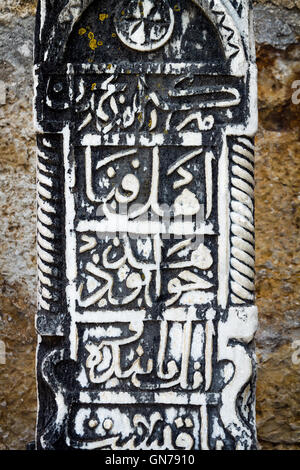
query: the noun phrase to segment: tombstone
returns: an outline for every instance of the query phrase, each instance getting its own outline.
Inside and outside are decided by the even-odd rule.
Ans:
[[[256,126],[256,72],[251,8],[246,0],[39,0],[35,45],[35,115],[38,151],[38,259],[39,277],[37,327],[38,335],[37,370],[39,402],[36,441],[36,449],[187,450],[256,449],[255,408],[255,359],[253,339],[257,326],[257,311],[254,305],[254,141]]]

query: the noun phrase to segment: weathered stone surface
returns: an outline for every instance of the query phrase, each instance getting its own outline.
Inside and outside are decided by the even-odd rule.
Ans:
[[[0,147],[0,209],[1,213],[0,286],[0,338],[6,345],[6,364],[0,364],[0,449],[24,449],[28,441],[32,440],[34,436],[35,411],[36,407],[34,365],[36,335],[34,330],[33,313],[35,309],[36,276],[35,253],[35,145],[32,121],[32,50],[33,42],[32,33],[34,25],[33,12],[35,5],[31,2],[19,3],[14,1],[1,3],[0,12]]]
[[[299,0],[257,0],[259,1],[255,1],[254,4],[259,3],[269,6],[277,6],[287,8],[287,9],[300,8],[300,5]]]
[[[258,48],[260,128],[257,138],[256,193],[257,287],[260,327],[257,338],[259,364],[257,402],[258,438],[263,449],[299,449],[299,365],[293,364],[291,342],[300,338],[299,317],[299,261],[297,253],[299,249],[299,107],[291,103],[291,82],[299,79],[300,47],[284,44],[285,50],[275,50],[272,37],[262,41],[266,45]],[[0,428],[0,447],[10,449],[24,449],[26,443],[34,439],[35,415],[35,389],[34,364],[35,334],[33,320],[35,309],[35,293],[36,289],[34,249],[35,243],[35,156],[31,149],[34,145],[31,109],[31,57],[23,57],[14,46],[16,40],[20,47],[29,40],[31,49],[35,2],[2,1],[0,8],[0,48],[1,65],[0,77],[6,84],[6,107],[0,106],[1,167],[3,199],[10,202],[0,206],[1,220],[6,229],[0,230],[1,300],[0,336],[9,335],[9,361],[4,368],[0,363]],[[288,9],[278,9],[275,3],[262,2],[281,22],[284,14],[288,25],[299,29],[297,2],[281,2],[280,6],[288,5]],[[262,22],[259,28],[258,37],[269,26]],[[30,137],[27,141],[21,133],[25,130]],[[20,25],[17,39],[15,32],[16,24]],[[26,74],[21,62],[26,62]],[[20,119],[18,109],[23,112]],[[24,219],[23,211],[28,211]],[[13,131],[14,139],[9,138]]]
[[[260,128],[257,136],[256,159],[256,192],[257,292],[260,315],[260,326],[257,336],[257,344],[259,361],[258,380],[257,407],[258,433],[261,445],[266,449],[288,449],[299,448],[300,417],[299,413],[300,365],[292,363],[292,342],[300,339],[299,260],[300,203],[299,198],[300,176],[300,130],[299,105],[292,103],[291,96],[294,90],[291,86],[294,80],[299,79],[300,65],[299,56],[300,50],[299,46],[291,46],[283,53],[270,48],[258,48]]]
[[[254,9],[254,20],[255,28],[254,28],[256,40],[259,44],[272,45],[274,48],[283,49],[290,45],[298,42],[297,35],[299,35],[300,29],[300,13],[298,10],[291,12],[284,9],[262,5],[257,5]]]
[[[270,342],[272,351],[265,351],[261,347],[259,354],[260,361],[258,386],[257,395],[257,417],[259,433],[259,441],[262,449],[269,450],[291,450],[295,449],[299,450],[300,428],[299,405],[300,395],[299,372],[299,364],[292,365],[291,356],[291,344],[289,340],[285,344],[281,344],[280,333],[269,332],[266,341],[270,348]],[[277,339],[273,338],[277,335]]]

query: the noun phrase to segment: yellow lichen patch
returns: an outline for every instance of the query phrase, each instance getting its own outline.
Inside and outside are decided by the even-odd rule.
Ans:
[[[92,48],[93,52],[98,46],[102,46],[103,44],[103,42],[99,40],[98,42],[95,37],[93,32],[89,32],[88,35],[89,40],[90,38],[89,46],[91,50]]]
[[[116,33],[112,33],[112,37],[116,37]]]
[[[98,46],[98,45],[102,45],[104,43],[99,44],[100,40],[97,44],[97,41],[94,36],[94,33],[90,32],[88,34],[88,38],[90,39],[89,46],[91,50],[92,48],[93,52]]]
[[[139,113],[138,118],[139,122],[142,122],[143,118],[143,117],[142,113]]]
[[[86,29],[84,28],[80,28],[78,32],[78,34],[82,36],[83,35],[86,33]]]
[[[109,15],[104,13],[101,13],[99,16],[99,20],[102,22],[109,17]]]
[[[97,47],[97,41],[94,39],[92,39],[89,44],[89,47],[93,50],[95,50]]]
[[[174,7],[174,11],[178,12],[179,10],[180,12],[180,7],[177,3]]]
[[[96,87],[96,83],[93,83],[91,87],[91,91],[94,91]]]
[[[148,125],[149,128],[153,127],[152,126],[152,121],[150,118]]]
[[[125,15],[125,11],[123,10],[122,9],[121,15],[125,16],[123,15]]]
[[[107,67],[109,70],[112,68],[112,64],[108,64]]]
[[[144,16],[143,3],[142,1],[138,1],[140,2],[138,3],[140,7],[141,11],[141,16],[143,17]]]

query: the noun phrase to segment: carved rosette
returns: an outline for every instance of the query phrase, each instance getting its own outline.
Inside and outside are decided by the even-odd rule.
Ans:
[[[37,15],[35,58],[35,116],[37,131],[38,266],[39,274],[37,329],[39,336],[37,367],[39,402],[36,439],[36,449],[186,450],[197,449],[256,449],[254,336],[257,326],[257,310],[254,304],[254,136],[256,129],[256,72],[250,8],[247,1],[232,2],[225,0],[140,0],[70,0],[66,2],[40,0]]]

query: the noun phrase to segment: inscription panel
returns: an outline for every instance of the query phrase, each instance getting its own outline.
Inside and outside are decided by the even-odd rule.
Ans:
[[[257,324],[257,312],[254,304],[254,227],[253,223],[254,159],[253,137],[256,127],[256,72],[248,1],[241,1],[238,6],[227,0],[195,1],[149,0],[48,2],[40,0],[37,14],[35,84],[35,111],[38,136],[38,226],[39,304],[37,328],[40,337],[37,362],[39,399],[36,447],[40,449],[150,449],[254,449],[256,445],[255,414],[255,363],[253,340]]]

